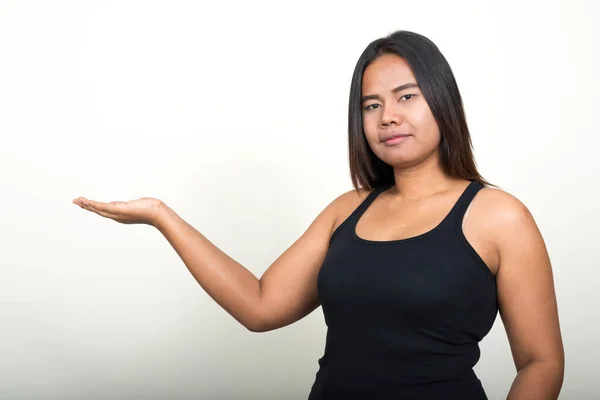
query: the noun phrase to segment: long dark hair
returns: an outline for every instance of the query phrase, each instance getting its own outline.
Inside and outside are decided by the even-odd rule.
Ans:
[[[394,182],[393,167],[384,162],[375,155],[368,144],[364,135],[361,100],[363,74],[367,66],[380,56],[386,54],[395,54],[406,60],[410,67],[439,127],[441,136],[440,149],[441,163],[445,173],[451,177],[478,181],[485,185],[492,185],[483,179],[477,169],[472,150],[472,144],[460,93],[452,71],[447,61],[436,45],[423,35],[408,31],[397,31],[385,37],[375,40],[368,45],[358,60],[352,77],[349,101],[349,156],[351,179],[355,189],[362,188],[369,190]]]

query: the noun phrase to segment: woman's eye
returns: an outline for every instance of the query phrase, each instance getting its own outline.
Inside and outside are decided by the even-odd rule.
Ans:
[[[364,109],[366,111],[370,111],[380,107],[380,104],[376,103],[365,106]],[[411,99],[416,95],[414,94],[407,94],[400,97],[399,101],[403,99],[407,99],[403,101],[407,101]]]
[[[375,109],[375,106],[379,106],[379,104],[375,103],[370,105],[369,105],[365,107],[366,112],[367,111]]]

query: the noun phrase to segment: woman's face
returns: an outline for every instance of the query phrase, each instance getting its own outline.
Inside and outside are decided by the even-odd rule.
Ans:
[[[418,86],[409,64],[402,58],[393,54],[385,54],[376,59],[365,69],[362,82],[362,107],[363,127],[367,141],[373,151],[381,160],[394,167],[409,167],[420,163],[429,157],[437,156],[440,140],[440,134],[438,126],[424,97]]]

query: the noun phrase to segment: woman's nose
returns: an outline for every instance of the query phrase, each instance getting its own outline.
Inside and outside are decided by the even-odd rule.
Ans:
[[[399,125],[402,121],[402,117],[396,107],[388,105],[389,106],[384,106],[381,115],[381,124],[385,126],[389,125],[392,123]]]

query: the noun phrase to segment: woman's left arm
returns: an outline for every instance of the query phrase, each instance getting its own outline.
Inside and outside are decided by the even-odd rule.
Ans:
[[[499,312],[505,328],[515,364],[517,375],[509,391],[507,400],[553,400],[558,398],[563,382],[565,358],[559,322],[553,275],[549,256],[542,236],[529,210],[517,199],[506,192],[496,191],[496,195],[488,198],[494,202],[494,234],[499,260],[499,267],[496,276]]]

